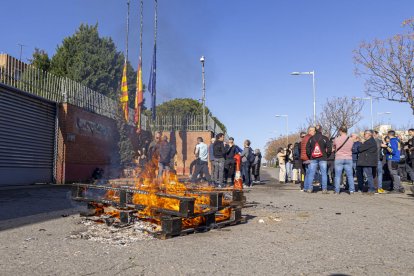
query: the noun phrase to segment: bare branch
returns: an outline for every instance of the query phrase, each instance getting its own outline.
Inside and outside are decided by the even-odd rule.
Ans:
[[[354,59],[356,66],[355,73],[360,76],[362,75],[366,76],[366,92],[368,95],[386,99],[392,101],[408,103],[414,114],[414,99],[413,95],[414,69],[413,65],[414,55],[414,33],[397,34],[391,38],[383,40],[376,40],[371,43],[362,43],[358,49],[354,51]],[[414,31],[414,17],[403,22],[403,26],[409,26]]]

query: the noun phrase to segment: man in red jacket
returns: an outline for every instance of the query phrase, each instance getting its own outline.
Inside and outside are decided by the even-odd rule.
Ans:
[[[310,164],[310,161],[306,151],[306,146],[310,138],[315,135],[316,131],[315,127],[309,127],[308,130],[308,134],[304,137],[302,138],[301,142],[301,146],[300,155],[302,162],[302,171],[304,175],[304,180],[305,181],[301,182],[301,191],[305,190],[304,189],[304,187],[309,187],[306,182],[307,180],[306,173],[308,169],[308,165]],[[312,182],[313,180],[314,179],[310,180]]]

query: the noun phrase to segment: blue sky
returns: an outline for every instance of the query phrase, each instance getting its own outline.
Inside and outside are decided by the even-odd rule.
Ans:
[[[289,114],[290,131],[296,131],[304,122],[304,118],[312,116],[312,80],[310,76],[289,76],[292,71],[316,71],[317,111],[326,99],[333,96],[364,96],[364,80],[355,76],[352,52],[364,40],[369,41],[376,38],[385,38],[402,31],[401,22],[405,19],[413,16],[414,0],[387,1],[383,0],[313,0],[280,1],[272,0],[159,0],[159,10],[157,90],[160,102],[177,97],[189,97],[197,99],[201,98],[201,66],[199,59],[201,55],[206,56],[206,74],[207,104],[214,114],[226,124],[230,136],[234,136],[240,146],[245,138],[249,138],[254,148],[263,148],[269,138],[285,133],[285,121],[281,118],[275,118],[274,114]],[[2,22],[7,22],[0,37],[0,51],[19,57],[18,43],[27,45],[23,50],[23,60],[30,57],[35,47],[45,49],[51,56],[63,38],[74,33],[80,23],[98,24],[101,36],[112,36],[119,50],[125,50],[126,0],[89,0],[53,1],[49,0],[33,1],[4,1],[0,3],[3,11]],[[392,115],[382,116],[382,120],[399,125],[414,124],[413,115],[408,105],[376,100],[373,113],[391,111]],[[151,57],[153,25],[153,0],[144,0],[144,77],[147,81]],[[138,0],[131,0],[130,62],[136,67],[138,56],[139,35]],[[366,126],[370,125],[369,103],[364,106],[364,117],[359,125]]]

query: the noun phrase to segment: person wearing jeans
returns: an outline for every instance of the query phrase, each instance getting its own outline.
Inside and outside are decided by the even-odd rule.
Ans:
[[[353,165],[352,150],[354,142],[347,134],[348,129],[344,126],[339,128],[339,136],[334,140],[335,156],[335,162],[334,160],[335,168],[335,193],[339,195],[340,189],[340,185],[343,169],[345,172],[348,180],[349,190],[350,194],[354,193],[355,189],[353,175]]]
[[[288,144],[288,146],[286,152],[286,182],[288,182],[292,181],[293,173],[293,144]]]
[[[376,167],[378,164],[378,154],[377,143],[373,137],[373,130],[365,130],[364,134],[365,142],[359,147],[358,152],[359,152],[358,157],[357,166],[362,167],[363,173],[366,175],[369,188],[368,193],[374,193],[375,191],[373,176],[375,172]]]
[[[301,191],[307,191],[304,186],[308,187],[306,174],[307,176],[308,172],[308,167],[310,163],[310,161],[306,150],[307,144],[310,138],[315,135],[316,129],[315,131],[315,127],[309,127],[308,130],[308,134],[304,136],[304,133],[301,134],[300,151],[300,158],[302,162],[302,168],[301,172],[302,174]]]
[[[226,154],[224,143],[224,133],[220,133],[216,135],[216,140],[213,145],[214,165],[214,180],[217,187],[221,188],[223,184],[224,174],[225,152]]]
[[[328,194],[327,187],[327,156],[331,155],[332,149],[332,145],[329,140],[326,136],[322,135],[322,127],[319,125],[317,125],[315,135],[311,137],[307,143],[306,148],[306,153],[310,160],[309,168],[306,174],[305,183],[305,192],[312,193],[313,187],[312,183],[318,166],[319,164],[321,174],[322,194]]]
[[[315,174],[319,165],[320,170],[322,179],[322,189],[323,193],[326,193],[327,189],[327,161],[323,160],[310,160],[310,164],[308,166],[308,170],[306,174],[307,181],[305,181],[305,185],[304,189],[305,191],[312,192],[313,188],[313,180],[315,176]]]
[[[340,184],[342,175],[342,171],[345,171],[349,187],[349,193],[351,194],[355,192],[355,188],[353,175],[352,160],[340,159],[339,160],[335,160],[335,193],[338,194],[340,193]]]
[[[401,185],[401,181],[400,177],[398,173],[398,165],[400,161],[400,151],[401,151],[399,138],[395,137],[395,131],[391,130],[387,132],[390,139],[389,144],[385,146],[387,151],[386,156],[388,169],[390,172],[394,189],[394,192],[399,193],[404,193],[405,191],[404,187]]]

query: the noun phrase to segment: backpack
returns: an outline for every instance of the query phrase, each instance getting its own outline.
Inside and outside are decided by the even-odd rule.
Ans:
[[[293,156],[294,160],[299,160],[300,158],[300,143],[296,142],[298,143],[295,143],[293,150]]]
[[[249,152],[247,158],[247,159],[249,162],[249,163],[253,164],[255,160],[256,157],[252,149],[250,148],[249,147]]]
[[[320,146],[318,142],[319,141],[316,141],[314,147],[312,151],[311,157],[314,158],[319,158],[323,156],[323,154]]]

